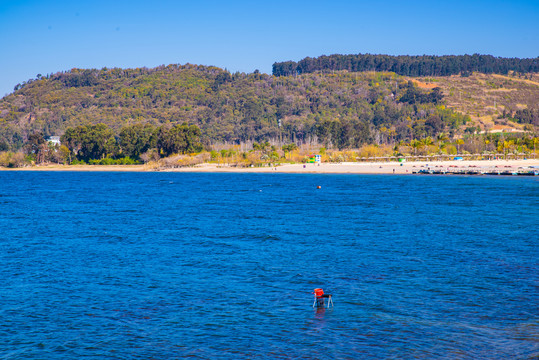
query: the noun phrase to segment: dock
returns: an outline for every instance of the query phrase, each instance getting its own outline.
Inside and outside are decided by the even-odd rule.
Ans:
[[[479,167],[475,166],[461,167],[453,165],[446,167],[439,165],[430,166],[426,165],[418,169],[412,170],[412,174],[421,174],[444,175],[469,175],[502,176],[539,176],[539,169],[535,168],[524,168],[520,167],[515,169],[510,166],[500,167]]]

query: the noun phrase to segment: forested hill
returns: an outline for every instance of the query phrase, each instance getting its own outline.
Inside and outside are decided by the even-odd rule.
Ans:
[[[459,74],[469,74],[473,72],[479,72],[487,74],[506,74],[510,71],[522,73],[539,72],[539,57],[526,59],[512,58],[504,58],[487,55],[433,56],[400,56],[360,54],[356,55],[338,55],[322,56],[314,58],[307,57],[298,62],[290,61],[273,63],[273,76],[284,76],[309,73],[317,71],[322,72],[344,70],[355,72],[368,71],[394,72],[399,75],[410,76],[445,76]]]
[[[78,69],[37,77],[17,86],[14,92],[0,100],[0,149],[19,149],[35,132],[45,136],[62,135],[68,129],[79,125],[104,124],[117,134],[127,125],[140,124],[186,124],[199,126],[204,143],[225,142],[241,142],[274,140],[283,143],[316,143],[338,148],[356,148],[366,143],[389,144],[443,134],[451,136],[474,126],[466,112],[456,111],[465,101],[477,103],[480,99],[469,98],[467,89],[455,90],[451,79],[439,81],[443,88],[421,86],[413,79],[386,72],[353,73],[344,71],[327,74],[315,73],[278,77],[260,73],[231,73],[220,68],[186,64],[162,66],[151,69]],[[526,79],[522,89],[515,86],[513,80],[499,79],[500,85],[494,93],[505,95],[496,99],[498,108],[493,110],[492,116],[498,116],[500,105],[504,105],[504,116],[510,117],[521,109],[510,103],[526,104],[527,99],[538,99],[536,82]],[[522,123],[539,125],[539,111],[523,114]],[[485,87],[485,80],[478,79],[479,90]],[[483,97],[491,104],[490,92]],[[478,115],[480,110],[470,107]]]

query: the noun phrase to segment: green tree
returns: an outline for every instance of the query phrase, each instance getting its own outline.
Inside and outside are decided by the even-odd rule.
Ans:
[[[504,155],[504,159],[508,158],[507,157],[508,150],[513,146],[513,141],[511,140],[508,141],[502,138],[502,139],[499,140],[497,146],[497,151],[503,153]]]
[[[414,139],[410,142],[410,146],[414,149],[414,156],[417,156],[417,149],[421,147],[422,146],[422,142],[420,140]]]
[[[112,131],[109,127],[104,124],[97,124],[95,125],[84,125],[67,129],[61,139],[61,140],[70,150],[74,152],[79,160],[82,160],[87,162],[92,159],[100,159],[106,156],[115,156],[118,150],[116,140]]]
[[[121,149],[122,155],[136,159],[140,159],[140,155],[146,152],[150,149],[155,148],[157,144],[157,128],[156,128],[150,124],[135,124],[133,125],[125,126],[120,130],[119,139],[119,144]]]
[[[55,160],[59,163],[66,163],[70,164],[72,160],[72,151],[70,151],[68,147],[64,145],[60,145],[58,149],[55,153]]]
[[[176,153],[181,154],[196,152],[200,152],[202,149],[202,145],[200,141],[200,137],[201,133],[199,128],[195,125],[189,125],[185,123],[184,124],[172,126],[172,127],[164,125],[159,129],[157,137],[157,147],[160,153],[165,156],[169,156]]]
[[[298,148],[296,144],[295,143],[291,143],[291,144],[284,145],[283,144],[282,149],[285,154],[285,159],[288,152],[289,153],[297,149]]]
[[[25,150],[26,154],[30,155],[35,159],[39,158],[40,153],[43,149],[42,145],[46,144],[45,143],[45,140],[42,133],[34,133],[30,135],[29,136],[25,146]]]

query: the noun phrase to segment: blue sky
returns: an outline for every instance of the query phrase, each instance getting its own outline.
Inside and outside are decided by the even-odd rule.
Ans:
[[[16,84],[36,76],[76,68],[129,67],[151,67],[170,63],[214,65],[233,71],[251,72],[257,69],[270,74],[272,64],[277,61],[298,60],[308,56],[367,53],[401,55],[432,54],[436,55],[480,53],[506,57],[539,57],[539,0],[485,1],[435,1],[419,0],[351,1],[343,0],[321,1],[218,1],[200,0],[182,1],[97,0],[61,1],[0,0],[0,96],[10,93]]]

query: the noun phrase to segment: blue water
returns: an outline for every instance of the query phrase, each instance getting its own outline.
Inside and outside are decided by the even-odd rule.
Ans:
[[[31,172],[0,172],[0,359],[142,359],[291,358],[488,359],[531,358],[539,356],[539,306],[538,276],[539,182],[537,178],[502,177],[237,174]],[[318,287],[333,295],[334,308],[312,309],[313,289]]]

